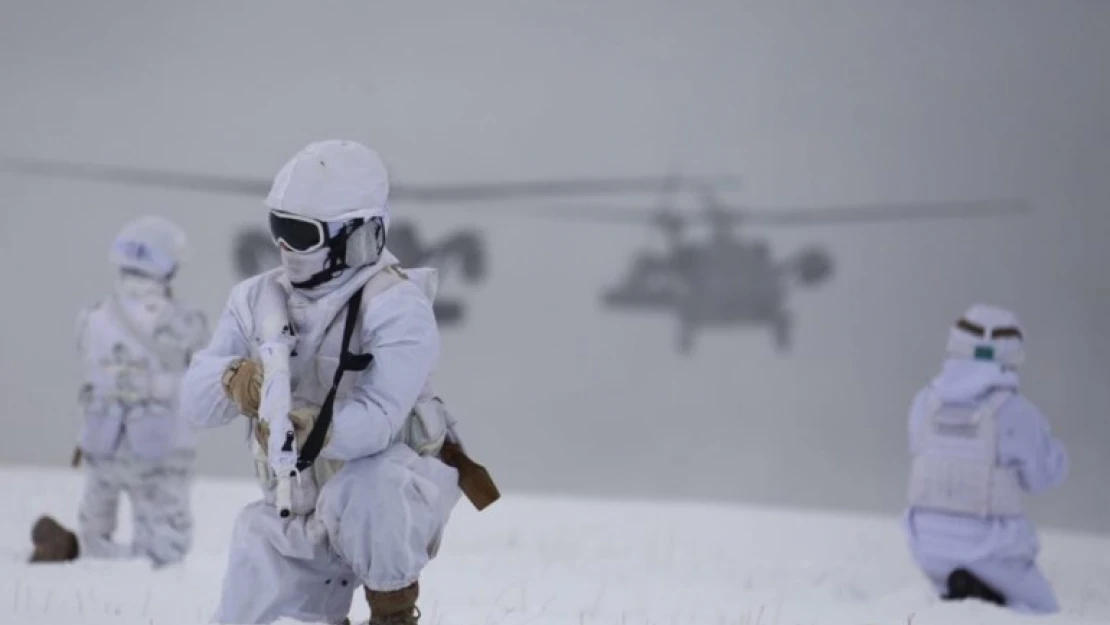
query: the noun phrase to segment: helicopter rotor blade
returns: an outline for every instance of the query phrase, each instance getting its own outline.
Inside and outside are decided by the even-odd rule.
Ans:
[[[743,223],[767,226],[834,225],[945,219],[971,219],[989,217],[1026,215],[1032,212],[1031,202],[1021,199],[988,199],[984,200],[939,202],[913,202],[866,205],[848,205],[821,207],[744,208],[737,211],[740,215]]]
[[[827,225],[860,224],[901,221],[947,219],[970,219],[997,216],[1013,216],[1031,213],[1031,204],[1025,200],[983,200],[973,201],[902,203],[851,206],[760,208],[727,207],[716,203],[711,210],[672,212],[673,217],[688,222],[715,221],[772,226]],[[568,204],[557,206],[547,206],[526,210],[513,210],[512,214],[529,214],[567,220],[620,224],[651,224],[658,218],[658,214],[642,207]]]
[[[269,191],[272,179],[203,174],[69,162],[0,158],[0,172],[24,174],[56,178],[120,184],[126,186],[148,187],[263,198]],[[511,182],[412,185],[394,184],[391,190],[391,200],[426,202],[492,201],[536,197],[551,197],[614,193],[657,191],[662,177],[657,176],[588,179],[538,180]],[[730,188],[739,184],[739,177],[724,175],[687,179],[682,182],[692,184],[715,184]]]
[[[24,159],[2,158],[0,162],[0,172],[53,178],[101,182],[128,186],[147,187],[205,192],[220,194],[264,197],[269,191],[272,181],[259,179],[153,170],[141,168],[115,167],[95,164]]]
[[[692,220],[683,212],[672,211],[662,212],[653,207],[617,206],[560,204],[537,206],[524,208],[516,206],[478,206],[465,208],[469,212],[520,218],[542,218],[561,221],[589,222],[603,224],[658,225],[663,216],[673,217],[684,222]]]
[[[684,177],[672,171],[661,179],[662,184],[657,186],[658,196],[653,206],[610,206],[587,203],[547,204],[527,207],[511,206],[477,206],[465,209],[478,213],[506,216],[531,218],[535,217],[601,223],[626,224],[645,224],[664,227],[680,227],[692,220],[688,212],[674,209],[674,198],[684,185],[699,186],[689,178]]]
[[[541,180],[514,182],[480,183],[470,183],[397,187],[390,195],[395,198],[425,202],[480,201],[521,199],[543,197],[565,197],[612,193],[650,193],[658,190],[662,177],[657,176],[587,179]],[[730,188],[738,184],[739,177],[723,175],[684,180],[683,184],[701,183],[705,181]]]

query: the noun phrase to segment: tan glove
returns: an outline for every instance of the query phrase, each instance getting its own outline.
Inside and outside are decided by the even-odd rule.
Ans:
[[[236,404],[242,414],[253,418],[258,416],[263,376],[262,362],[252,359],[240,359],[231,363],[225,371],[221,380],[226,396]]]
[[[312,429],[319,411],[316,407],[303,407],[293,410],[290,414],[290,420],[293,426],[298,448],[303,448]],[[255,437],[263,450],[268,449],[269,424],[261,419],[256,419],[254,427]],[[330,441],[332,430],[330,426],[325,433],[324,442],[325,447]]]

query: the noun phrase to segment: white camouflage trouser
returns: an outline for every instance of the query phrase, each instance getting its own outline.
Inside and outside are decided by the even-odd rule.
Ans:
[[[159,461],[135,456],[125,438],[115,455],[85,457],[86,483],[78,514],[78,533],[81,555],[86,557],[116,559],[146,557],[157,567],[173,564],[183,560],[192,547],[193,523],[191,508],[191,491],[195,451],[178,449]],[[121,493],[126,493],[132,509],[133,538],[129,546],[114,541]]]
[[[418,580],[426,564],[436,555],[451,512],[461,496],[457,471],[434,458],[418,457],[408,446],[397,444],[378,454],[349,461],[321,489],[314,514],[281,518],[274,507],[262,500],[247,505],[237,517],[232,535],[220,601],[213,619],[217,623],[245,625],[271,623],[282,618],[309,623],[341,623],[349,613],[355,592],[361,586],[380,591],[399,590]]]

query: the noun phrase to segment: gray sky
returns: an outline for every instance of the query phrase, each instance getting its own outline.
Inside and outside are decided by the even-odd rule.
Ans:
[[[0,153],[268,177],[302,144],[324,137],[356,138],[378,148],[404,184],[581,176],[661,174],[673,165],[688,173],[742,173],[747,190],[728,199],[753,205],[830,205],[860,202],[1025,197],[1038,209],[1032,218],[749,231],[784,256],[815,242],[831,249],[838,265],[835,280],[812,290],[791,290],[788,303],[797,321],[795,351],[776,355],[767,328],[710,331],[687,358],[673,353],[674,318],[664,315],[619,315],[600,308],[600,291],[623,277],[638,250],[660,248],[661,239],[647,228],[530,219],[533,201],[518,203],[522,218],[398,204],[432,238],[461,225],[482,229],[490,257],[490,277],[476,289],[449,279],[444,291],[464,295],[470,306],[467,325],[447,332],[437,386],[462,418],[469,443],[507,489],[637,496],[723,498],[897,512],[906,477],[905,415],[911,395],[938,368],[948,322],[976,299],[1014,307],[1028,325],[1030,360],[1023,373],[1026,392],[1049,416],[1073,455],[1073,474],[1065,487],[1034,502],[1037,518],[1068,527],[1110,532],[1110,506],[1101,483],[1110,470],[1105,402],[1108,232],[1110,4],[1095,1],[975,0],[795,0],[790,2],[619,0],[541,4],[482,0],[467,3],[90,3],[9,1],[0,28]],[[107,245],[122,221],[148,211],[171,215],[190,231],[194,254],[178,289],[216,316],[233,281],[229,239],[241,225],[264,222],[261,201],[0,175],[0,258],[8,276],[0,352],[9,427],[0,441],[0,462],[61,465],[76,435],[75,390],[79,374],[71,340],[75,310],[110,285]],[[199,467],[206,474],[248,475],[240,428],[206,434]]]

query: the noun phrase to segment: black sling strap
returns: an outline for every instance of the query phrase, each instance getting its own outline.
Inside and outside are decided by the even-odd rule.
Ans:
[[[332,420],[335,397],[344,372],[349,371],[363,371],[373,362],[372,354],[353,354],[348,350],[360,310],[363,292],[361,287],[352,296],[348,302],[339,363],[335,372],[332,384],[303,447],[300,451],[297,463],[297,470],[302,471],[312,466],[322,449],[326,433]]]

